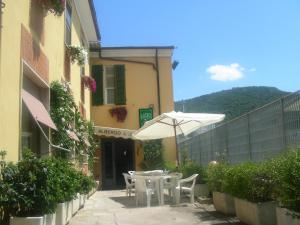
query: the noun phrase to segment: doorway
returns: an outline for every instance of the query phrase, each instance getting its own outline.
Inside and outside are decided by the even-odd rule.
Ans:
[[[121,189],[125,187],[125,182],[122,173],[126,173],[130,170],[135,170],[134,147],[134,141],[130,139],[113,138],[111,139],[101,139],[102,151],[102,182],[104,190],[117,189]]]

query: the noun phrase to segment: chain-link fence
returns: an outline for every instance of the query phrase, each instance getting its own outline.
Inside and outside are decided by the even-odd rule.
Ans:
[[[300,91],[284,97],[280,99],[228,122],[222,124],[212,129],[189,138],[179,143],[180,151],[186,150],[192,160],[201,164],[205,165],[214,160],[226,159],[229,163],[237,163],[245,161],[260,161],[274,156],[281,152],[287,147],[300,145]]]

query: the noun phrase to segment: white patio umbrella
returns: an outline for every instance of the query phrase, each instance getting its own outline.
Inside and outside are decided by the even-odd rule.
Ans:
[[[168,113],[164,113],[145,123],[140,129],[133,133],[133,138],[140,140],[149,140],[165,138],[175,136],[176,148],[176,152],[177,164],[179,161],[178,148],[177,144],[177,140],[176,136],[181,134],[186,135],[202,127],[216,123],[221,121],[225,118],[225,114],[218,114],[196,113],[189,113],[175,112],[173,111]]]

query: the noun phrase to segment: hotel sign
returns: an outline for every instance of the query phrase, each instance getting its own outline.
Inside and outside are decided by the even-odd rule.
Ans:
[[[119,138],[123,138],[127,139],[129,138],[133,138],[132,134],[136,131],[133,130],[123,129],[118,128],[104,127],[95,126],[94,129],[95,136],[96,135],[101,136],[114,137]]]
[[[139,109],[139,120],[140,126],[141,128],[144,124],[146,122],[153,119],[153,109],[151,108],[141,108],[143,109]]]

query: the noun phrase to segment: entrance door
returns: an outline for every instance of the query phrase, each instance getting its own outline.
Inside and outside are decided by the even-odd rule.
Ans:
[[[125,187],[125,182],[122,173],[127,172],[130,170],[134,170],[134,144],[132,140],[128,139],[102,139],[102,179],[103,189],[120,189]]]

